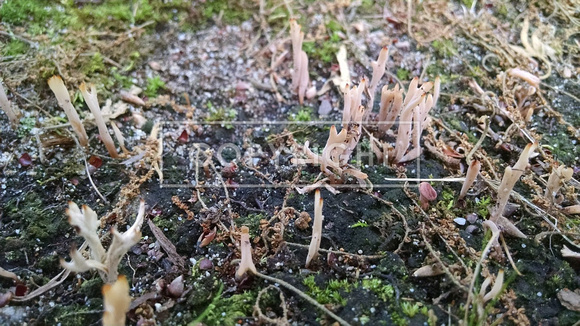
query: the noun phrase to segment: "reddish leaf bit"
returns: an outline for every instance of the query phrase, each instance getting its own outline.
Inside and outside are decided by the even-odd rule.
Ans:
[[[455,158],[463,158],[464,156],[451,147],[447,145],[445,145],[442,150],[444,154],[450,157]]]
[[[230,163],[226,163],[224,167],[222,169],[222,176],[226,178],[232,178],[235,176],[238,166],[233,162],[228,162]]]
[[[185,130],[183,130],[181,134],[178,138],[178,141],[183,144],[187,143],[188,141],[188,136],[189,136],[187,131]]]
[[[24,296],[28,290],[26,285],[22,284],[17,284],[15,288],[14,294],[17,296]]]
[[[21,155],[21,156],[18,160],[21,166],[26,167],[30,166],[32,163],[32,159],[28,153],[25,153]]]
[[[422,209],[426,210],[429,206],[429,202],[435,200],[437,197],[437,193],[435,189],[427,182],[421,182],[419,186],[420,200],[421,205]]]
[[[217,232],[217,228],[215,226],[212,231],[206,230],[202,233],[198,239],[198,243],[200,248],[208,245],[212,242],[215,237]]]
[[[96,156],[91,156],[89,159],[88,163],[97,169],[101,167],[103,163],[102,159],[100,157]]]

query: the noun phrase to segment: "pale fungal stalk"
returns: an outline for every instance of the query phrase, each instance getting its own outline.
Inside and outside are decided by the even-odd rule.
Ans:
[[[498,189],[497,203],[491,214],[490,220],[501,226],[500,220],[502,216],[514,185],[519,179],[525,170],[527,166],[530,157],[538,145],[538,142],[527,144],[525,148],[520,155],[519,159],[513,167],[506,167],[502,181]]]
[[[380,80],[384,75],[386,63],[388,58],[388,49],[386,46],[382,48],[376,61],[371,62],[371,66],[373,71],[370,84],[369,83],[368,89],[369,99],[367,103],[367,107],[371,113],[374,104],[374,100],[377,87]]]
[[[314,259],[318,256],[318,252],[322,236],[322,227],[323,217],[322,212],[323,204],[323,200],[321,197],[319,188],[315,191],[314,210],[314,218],[312,236],[307,257],[305,266],[308,268],[313,259]]]
[[[129,292],[129,285],[125,275],[120,275],[114,283],[105,284],[102,288],[103,302],[104,310],[102,322],[103,326],[120,326],[125,325],[126,314],[129,310],[131,299]]]
[[[294,69],[292,77],[292,89],[297,91],[299,98],[299,103],[302,104],[305,96],[313,96],[313,92],[315,95],[316,89],[308,89],[309,82],[308,59],[306,52],[302,50],[302,46],[304,38],[304,34],[301,30],[301,26],[297,23],[295,19],[290,19],[290,32],[292,44],[293,57]]]
[[[55,95],[57,99],[59,105],[65,112],[74,132],[76,133],[79,139],[81,146],[88,146],[88,137],[86,133],[85,129],[81,121],[77,112],[72,104],[68,90],[67,90],[61,77],[59,76],[52,76],[48,81],[48,85]]]
[[[366,110],[361,104],[362,91],[366,88],[364,78],[358,87],[356,86],[346,90],[343,113],[343,127],[339,133],[335,126],[331,126],[329,136],[321,155],[317,155],[309,149],[309,142],[307,141],[302,148],[302,152],[307,158],[293,158],[291,163],[298,164],[320,164],[322,174],[323,173],[333,180],[337,177],[344,178],[346,173],[355,176],[362,184],[367,179],[367,175],[359,170],[354,168],[348,164],[352,154],[360,139],[362,128],[362,121]]]
[[[15,129],[19,123],[19,117],[20,115],[18,111],[13,107],[6,94],[3,86],[1,82],[0,83],[0,108],[5,112],[8,117],[10,122],[13,129]]]
[[[477,160],[473,160],[469,166],[467,171],[465,180],[461,189],[460,194],[458,198],[461,199],[465,197],[469,189],[470,189],[478,175],[480,171],[481,167],[481,163]]]
[[[470,307],[470,304],[473,297],[473,292],[476,280],[480,273],[482,263],[484,262],[488,255],[492,247],[496,247],[500,245],[498,240],[500,236],[500,231],[496,224],[492,220],[487,220],[482,223],[484,228],[488,228],[492,233],[492,235],[482,252],[479,260],[477,264],[473,273],[468,291],[468,297],[466,302],[465,307]],[[463,321],[465,325],[467,325],[469,309],[465,309],[464,319]]]
[[[571,205],[573,206],[568,206],[563,208],[562,211],[565,214],[580,214],[580,205]]]
[[[499,270],[493,285],[492,289],[486,293],[488,286],[491,284],[492,278],[490,275],[485,280],[480,289],[480,295],[484,304],[489,301],[495,299],[500,293],[503,286],[504,272],[503,270]]]
[[[241,261],[236,272],[235,276],[236,280],[240,280],[245,273],[249,272],[253,274],[257,274],[257,271],[252,259],[252,251],[251,244],[249,236],[249,228],[246,226],[241,226],[241,238],[240,243],[241,257]]]
[[[69,201],[69,207],[66,212],[69,217],[69,222],[85,240],[90,250],[90,259],[85,258],[81,252],[74,249],[71,252],[71,261],[67,262],[61,259],[61,263],[62,267],[68,270],[79,273],[93,269],[97,269],[104,282],[111,283],[116,281],[118,276],[118,266],[122,258],[132,246],[138,243],[141,238],[141,227],[144,221],[145,209],[145,202],[142,200],[140,204],[139,211],[134,223],[125,233],[119,233],[114,227],[112,230],[113,240],[109,248],[106,252],[99,239],[97,230],[100,223],[95,212],[87,206],[83,206],[81,211],[75,203]]]
[[[567,168],[563,165],[554,168],[548,179],[547,185],[546,187],[545,196],[549,201],[553,203],[556,197],[557,193],[561,187],[563,182],[568,182],[572,178],[574,171],[572,168]]]
[[[82,83],[79,88],[86,103],[93,115],[99,132],[100,137],[112,158],[118,158],[119,156],[114,144],[113,140],[109,132],[102,114],[98,101],[97,94],[95,86],[91,83],[88,87],[85,83]]]
[[[377,142],[374,146],[373,150],[381,162],[386,156],[391,164],[395,164],[412,160],[420,156],[421,152],[420,139],[425,126],[429,123],[428,115],[430,111],[436,104],[440,90],[440,79],[436,78],[435,83],[427,82],[419,87],[419,78],[414,78],[409,85],[407,93],[403,100],[403,90],[397,85],[391,90],[388,86],[384,86],[381,92],[381,103],[377,121],[379,130],[383,132],[387,132],[399,117],[394,149],[383,142]],[[433,89],[433,94],[427,93]],[[411,144],[413,145],[411,150],[408,150]]]
[[[530,73],[519,68],[515,68],[508,70],[508,74],[513,77],[515,77],[523,80],[527,82],[531,85],[538,89],[539,89],[540,83],[540,78]]]

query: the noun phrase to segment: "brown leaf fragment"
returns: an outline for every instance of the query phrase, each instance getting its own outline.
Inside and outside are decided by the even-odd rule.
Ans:
[[[575,291],[572,291],[566,288],[561,290],[557,293],[557,296],[563,306],[570,310],[580,312],[580,289],[576,289]]]
[[[168,255],[168,258],[174,265],[179,271],[184,270],[185,266],[185,260],[177,253],[176,248],[170,240],[163,234],[162,230],[155,225],[151,219],[148,219],[147,222],[153,234],[159,242],[161,246]]]
[[[139,106],[145,106],[146,104],[141,98],[135,95],[125,91],[121,91],[120,94],[121,99],[126,102]]]

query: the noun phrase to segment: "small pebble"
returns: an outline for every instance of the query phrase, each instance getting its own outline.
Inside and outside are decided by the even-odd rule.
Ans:
[[[477,226],[475,225],[470,225],[466,227],[466,232],[471,233],[471,234],[475,233],[479,230]]]
[[[459,217],[454,219],[454,222],[457,223],[457,224],[462,226],[466,224],[466,219],[464,218]]]
[[[470,223],[475,223],[477,219],[477,214],[473,213],[466,215],[467,222],[468,221]]]
[[[319,115],[327,115],[331,113],[332,111],[332,106],[329,100],[324,100],[322,101],[321,102],[318,111]]]
[[[203,259],[202,261],[201,259],[199,266],[200,270],[209,270],[213,269],[213,264],[211,260],[207,259]]]

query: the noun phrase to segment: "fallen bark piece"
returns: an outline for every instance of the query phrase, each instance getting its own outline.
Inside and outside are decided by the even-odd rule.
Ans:
[[[575,291],[572,291],[566,288],[561,290],[557,293],[557,296],[561,304],[568,309],[574,311],[580,312],[580,289],[576,289]]]

